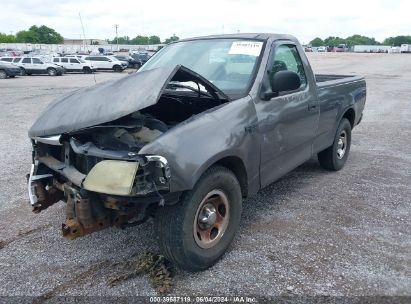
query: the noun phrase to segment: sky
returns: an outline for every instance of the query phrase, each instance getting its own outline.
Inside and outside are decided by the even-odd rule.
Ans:
[[[269,32],[295,35],[303,43],[307,43],[316,37],[340,36],[344,38],[354,34],[360,34],[375,38],[379,41],[391,36],[404,35],[411,35],[411,0],[392,0],[388,1],[378,0],[369,1],[355,0],[257,0],[253,1],[239,0],[207,0],[203,1],[155,0],[141,1],[123,0],[119,1],[97,0],[16,0],[8,1],[2,0],[0,14],[0,32],[9,34],[28,29],[32,24],[49,26],[59,32],[63,37],[75,39],[83,37],[79,14],[81,14],[87,39],[113,39],[115,35],[115,24],[118,24],[118,35],[133,37],[140,35],[158,35],[163,40],[175,34],[181,38],[224,33]]]

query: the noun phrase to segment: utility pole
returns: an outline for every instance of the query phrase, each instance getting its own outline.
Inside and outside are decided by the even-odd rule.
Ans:
[[[115,23],[116,35],[117,49],[117,51],[119,51],[118,40],[118,26],[120,25],[116,24]]]

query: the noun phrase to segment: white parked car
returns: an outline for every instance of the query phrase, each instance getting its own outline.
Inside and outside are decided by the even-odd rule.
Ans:
[[[90,63],[92,67],[98,70],[112,70],[116,72],[122,72],[126,67],[127,69],[127,64],[126,64],[111,56],[86,55],[82,57],[82,59]]]
[[[21,75],[43,74],[47,74],[51,76],[61,75],[65,73],[64,68],[55,64],[50,62],[46,62],[39,58],[35,57],[10,57],[13,58],[11,62],[16,65],[20,67]],[[6,62],[8,57],[3,57],[2,60]]]
[[[52,62],[60,66],[64,67],[67,72],[83,72],[88,74],[96,71],[96,68],[92,66],[90,62],[87,62],[80,58],[72,57],[53,57]]]
[[[328,49],[324,46],[321,46],[317,48],[317,52],[326,52],[327,50]]]

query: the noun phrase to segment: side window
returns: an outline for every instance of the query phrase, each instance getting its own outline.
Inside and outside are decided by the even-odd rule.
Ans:
[[[54,57],[53,62],[57,62],[58,63],[59,62],[59,58],[55,58]]]
[[[70,63],[77,63],[78,65],[79,61],[76,59],[71,59],[70,57]]]
[[[109,61],[109,58],[105,57],[101,57],[101,59],[99,60],[104,61]]]
[[[43,63],[40,59],[36,58],[32,58],[33,64],[43,64]]]
[[[68,63],[68,58],[61,58],[61,62],[64,63]]]
[[[31,63],[31,58],[24,58],[22,61],[22,63]]]
[[[21,58],[14,58],[13,61],[13,63],[18,63],[19,62]]]
[[[13,58],[2,58],[1,61],[10,62],[12,62]]]
[[[88,60],[92,60],[91,57],[86,57],[83,59]]]
[[[280,45],[276,48],[273,65],[270,74],[271,79],[276,73],[280,71],[287,70],[292,71],[296,73],[300,76],[301,84],[301,88],[306,87],[307,81],[305,73],[302,62],[297,49],[295,45]]]

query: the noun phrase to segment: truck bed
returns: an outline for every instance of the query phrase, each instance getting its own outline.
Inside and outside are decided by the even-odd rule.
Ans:
[[[315,74],[315,78],[317,83],[340,80],[344,79],[349,80],[353,80],[351,79],[345,79],[348,78],[358,77],[355,75],[344,75],[326,74]]]

